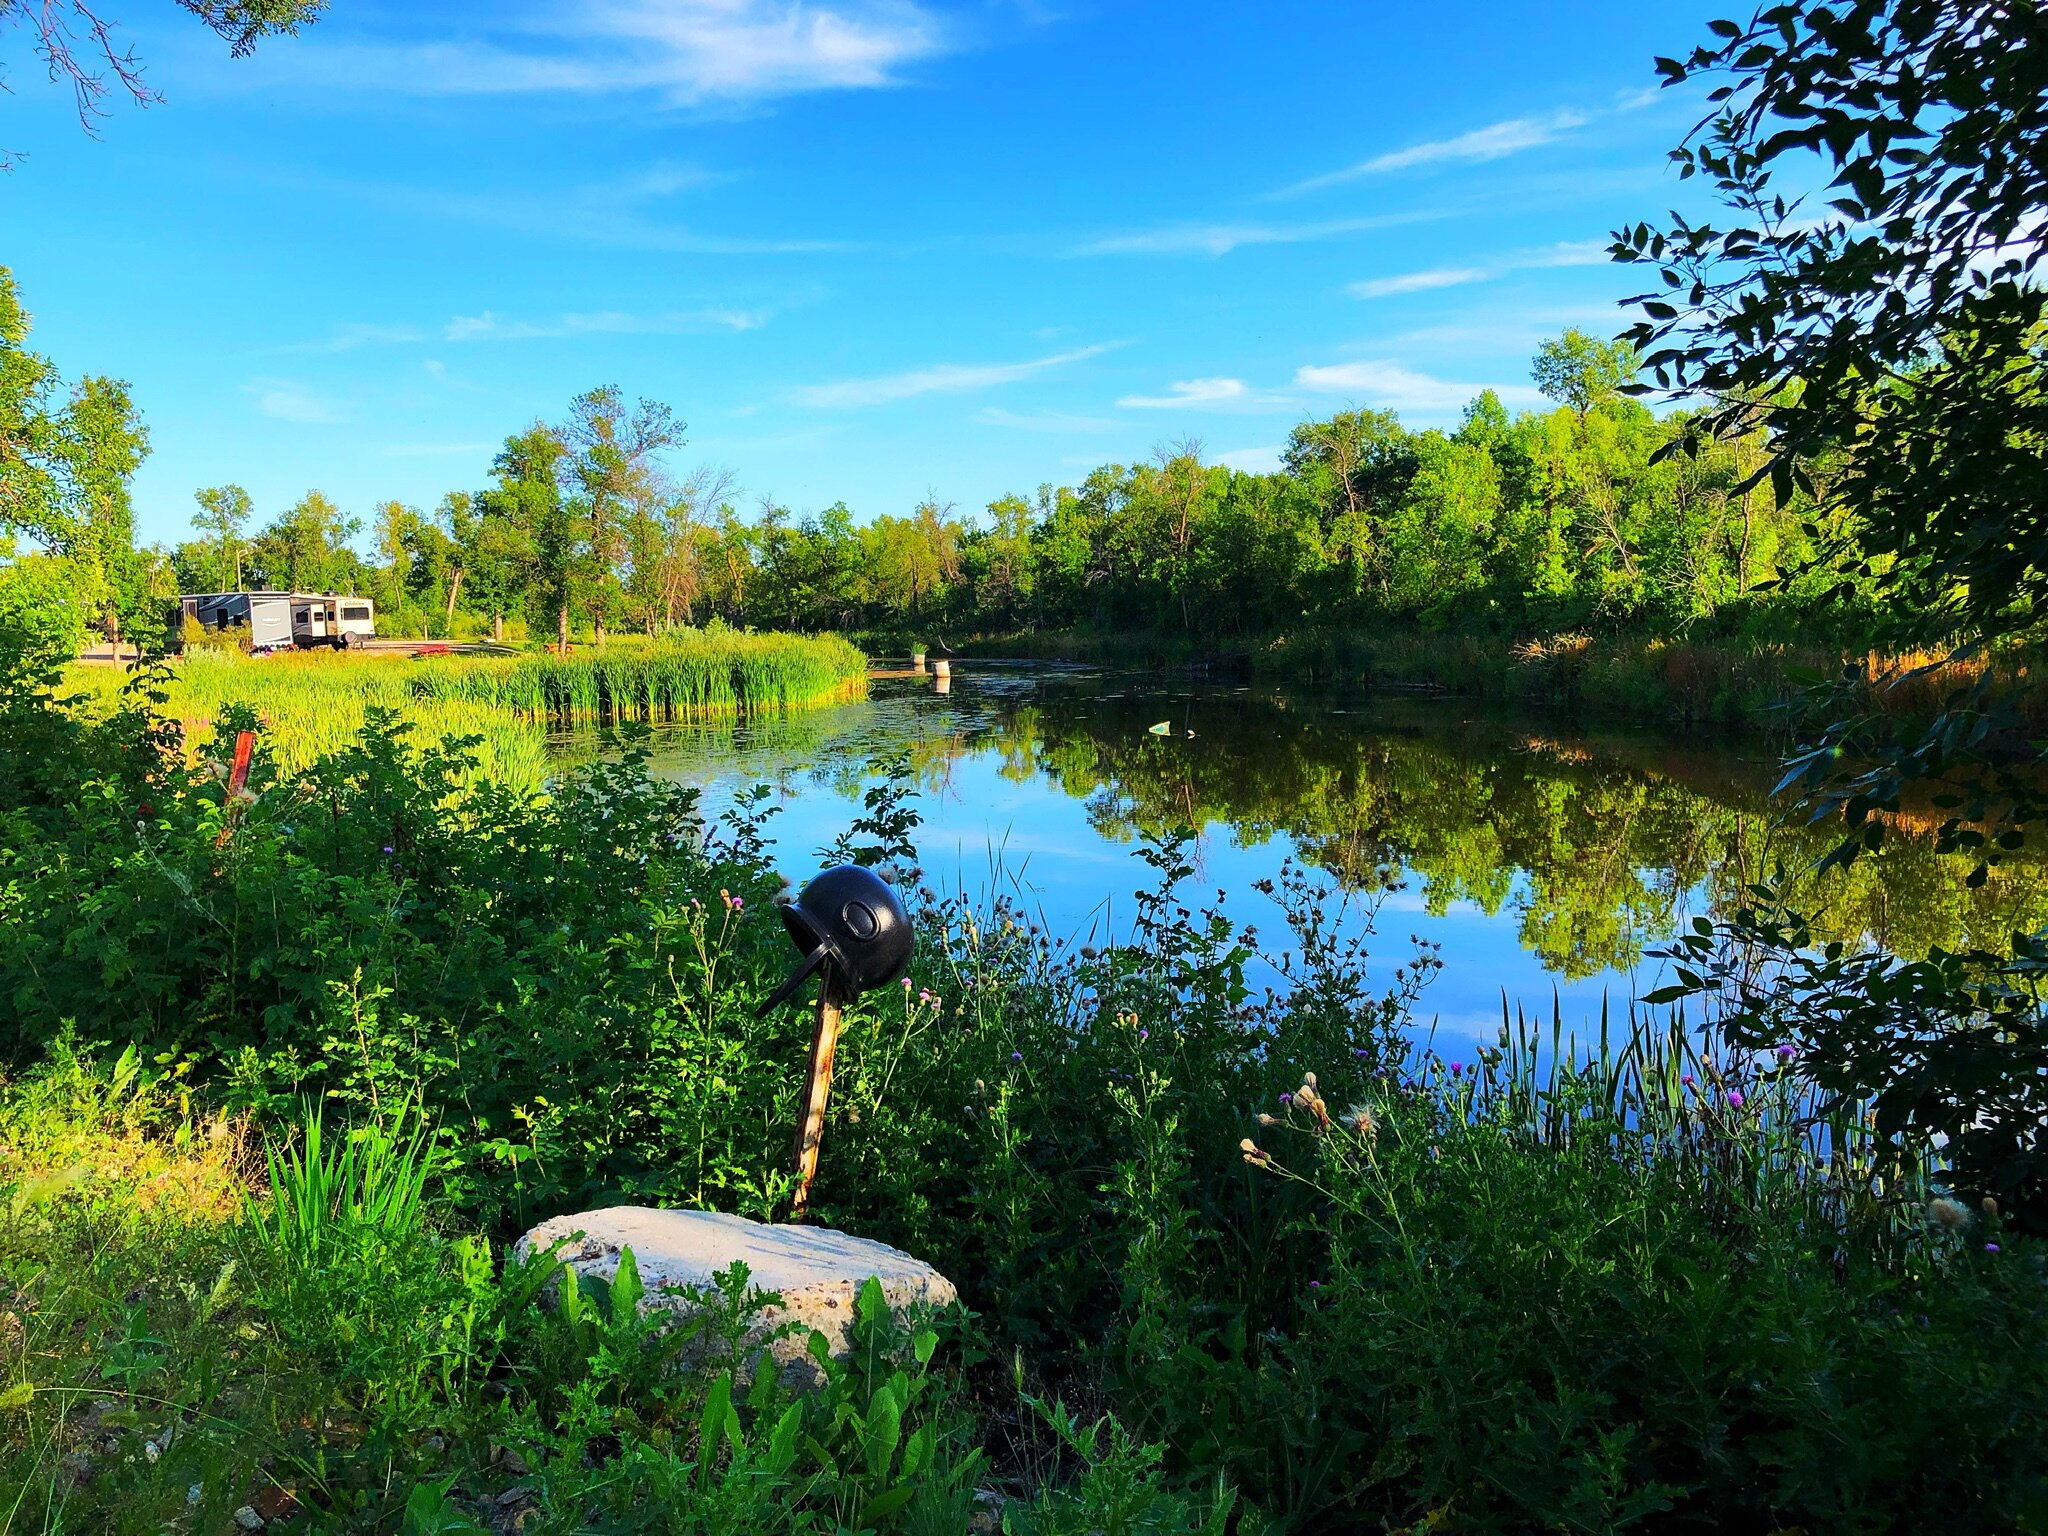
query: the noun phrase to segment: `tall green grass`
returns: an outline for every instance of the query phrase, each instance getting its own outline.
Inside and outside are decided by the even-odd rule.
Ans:
[[[259,715],[266,749],[282,769],[297,772],[359,738],[372,709],[396,711],[421,747],[463,738],[475,740],[478,775],[515,787],[538,790],[552,772],[544,734],[549,728],[630,720],[651,722],[716,718],[817,707],[865,695],[866,657],[842,638],[709,633],[570,658],[319,653],[250,658],[238,654],[191,653],[177,663],[167,709],[184,727],[192,751],[216,751],[214,724],[231,706],[245,706]],[[112,669],[77,667],[66,677],[67,686],[105,700],[118,691],[124,676]]]
[[[1707,1204],[1804,1208],[1810,1218],[1886,1251],[1895,1251],[1920,1234],[1925,1200],[1946,1182],[1937,1148],[1876,1133],[1864,1103],[1827,1099],[1795,1065],[1797,1051],[1745,1052],[1716,1044],[1718,1035],[1689,1023],[1683,1009],[1652,1009],[1630,1002],[1624,1019],[1616,1021],[1603,1001],[1596,1034],[1570,1030],[1555,1002],[1548,1022],[1504,1002],[1498,1045],[1475,1053],[1463,1089],[1432,1059],[1437,1089],[1461,1100],[1468,1113],[1516,1126],[1538,1144],[1561,1150],[1599,1125],[1618,1157],[1655,1160],[1681,1172],[1688,1187]]]
[[[489,704],[534,722],[566,724],[632,720],[651,722],[695,719],[815,707],[865,695],[867,684],[867,658],[843,638],[714,633],[580,656],[427,660],[410,676],[410,690],[418,698]]]

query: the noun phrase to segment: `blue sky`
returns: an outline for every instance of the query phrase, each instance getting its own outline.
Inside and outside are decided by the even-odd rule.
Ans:
[[[674,467],[727,466],[750,504],[766,493],[802,512],[843,499],[863,518],[935,495],[965,510],[1187,437],[1240,468],[1268,468],[1292,421],[1351,405],[1392,406],[1414,425],[1447,423],[1482,385],[1527,405],[1529,354],[1567,324],[1611,333],[1631,279],[1600,253],[1613,226],[1659,214],[1681,196],[1664,156],[1694,119],[1690,104],[1655,91],[1650,59],[1697,42],[1712,7],[1622,0],[1452,4],[869,3],[865,0],[336,1],[319,25],[238,61],[166,6],[125,0],[127,32],[165,101],[145,111],[120,104],[90,139],[7,33],[0,143],[22,157],[0,180],[0,260],[16,268],[44,350],[68,373],[107,372],[132,382],[156,448],[136,488],[144,539],[185,537],[195,487],[236,480],[267,517],[316,486],[359,515],[391,496],[429,507],[447,490],[479,487],[502,436],[600,382],[669,402],[691,425]]]

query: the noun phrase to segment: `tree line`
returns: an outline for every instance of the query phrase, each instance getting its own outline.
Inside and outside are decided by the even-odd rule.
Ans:
[[[1276,470],[1257,474],[1212,463],[1193,439],[1164,446],[1146,463],[1102,465],[1078,484],[1001,497],[975,516],[934,500],[862,520],[844,502],[803,514],[769,498],[743,510],[729,472],[672,468],[686,426],[668,406],[603,386],[575,397],[559,422],[537,421],[506,437],[484,487],[450,492],[431,510],[391,499],[357,516],[317,489],[265,520],[240,485],[199,489],[191,538],[172,547],[135,550],[128,484],[149,443],[123,385],[89,378],[66,391],[51,365],[26,349],[27,326],[10,278],[0,277],[0,518],[33,546],[9,554],[1,581],[21,604],[62,611],[44,622],[132,633],[155,622],[176,592],[257,589],[357,592],[377,598],[387,632],[568,640],[703,624],[944,636],[1038,630],[1143,630],[1211,643],[1308,627],[1405,626],[1518,636],[1580,629],[1776,633],[1848,622],[1827,581],[1803,573],[1830,535],[1803,491],[1783,495],[1755,477],[1769,450],[1760,432],[1698,436],[1696,412],[1654,413],[1631,396],[1637,365],[1628,347],[1571,330],[1540,348],[1531,371],[1549,406],[1511,414],[1491,390],[1475,397],[1454,429],[1411,430],[1391,411],[1354,409],[1295,426]]]

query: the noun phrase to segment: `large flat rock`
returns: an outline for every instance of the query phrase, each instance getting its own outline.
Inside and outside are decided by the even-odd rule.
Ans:
[[[622,1206],[552,1218],[527,1232],[515,1249],[520,1258],[561,1241],[560,1258],[582,1274],[612,1280],[624,1249],[630,1247],[645,1291],[641,1310],[690,1311],[692,1301],[665,1288],[710,1288],[715,1274],[738,1260],[747,1263],[752,1288],[780,1293],[784,1304],[763,1310],[760,1331],[765,1335],[787,1320],[804,1330],[771,1346],[786,1368],[801,1368],[805,1361],[805,1335],[814,1329],[824,1335],[834,1355],[848,1353],[856,1296],[867,1279],[877,1278],[893,1311],[942,1307],[958,1299],[953,1283],[927,1263],[878,1242],[823,1228],[768,1225],[721,1213]]]

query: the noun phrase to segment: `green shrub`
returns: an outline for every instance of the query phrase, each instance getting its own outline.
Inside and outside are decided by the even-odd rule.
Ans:
[[[6,1143],[0,1269],[16,1331],[0,1425],[0,1492],[42,1518],[149,1530],[188,1517],[218,1526],[269,1477],[292,1484],[334,1529],[458,1528],[528,1507],[540,1529],[942,1529],[981,1491],[1006,1494],[1013,1528],[1364,1529],[1893,1529],[2024,1530],[2048,1523],[2040,1437],[2048,1293],[2040,1246],[1945,1197],[1936,1148],[1868,1127],[1859,1106],[1816,1100],[1805,1067],[1641,1017],[1587,1062],[1522,1026],[1471,1064],[1416,1051],[1407,1026],[1438,961],[1416,943],[1385,982],[1354,940],[1401,881],[1383,867],[1346,894],[1291,864],[1270,888],[1292,931],[1278,949],[1193,892],[1185,840],[1154,838],[1131,932],[1099,949],[1046,933],[1010,898],[942,900],[918,887],[902,784],[876,789],[835,852],[894,869],[924,936],[910,980],[848,1007],[815,1210],[819,1219],[938,1260],[978,1318],[946,1352],[892,1334],[800,1402],[747,1362],[677,1374],[622,1282],[535,1307],[554,1266],[503,1262],[504,1242],[540,1216],[622,1202],[776,1213],[809,1021],[754,1011],[788,964],[756,795],[707,828],[689,792],[648,778],[639,759],[573,771],[542,797],[496,783],[464,748],[426,744],[374,709],[360,741],[289,775],[262,749],[245,798],[193,767],[151,712],[151,676],[101,718],[10,698],[0,719],[0,1054],[46,1065],[0,1113]],[[242,1114],[270,1131],[275,1204],[182,1198],[163,1216],[133,1193],[157,1142],[203,1151],[221,1181]],[[105,1078],[70,1041],[73,1020],[121,1051]],[[706,1315],[729,1327],[750,1302],[734,1280]],[[313,1098],[337,1130],[312,1138],[299,1105]]]

